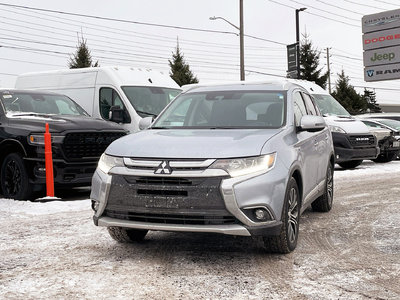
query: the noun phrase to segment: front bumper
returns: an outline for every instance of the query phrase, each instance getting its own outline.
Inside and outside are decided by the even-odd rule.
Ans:
[[[97,170],[93,176],[91,198],[96,204],[97,209],[93,218],[95,225],[108,227],[113,226],[141,229],[169,231],[207,232],[246,236],[259,235],[275,235],[279,234],[282,224],[280,220],[281,216],[285,192],[287,174],[281,174],[278,170],[283,168],[274,168],[270,172],[262,174],[232,178],[228,176],[204,177],[199,185],[192,187],[175,188],[159,186],[156,190],[152,185],[148,188],[155,193],[150,194],[142,185],[130,182],[129,170],[125,170],[125,175],[118,174],[110,175]],[[247,210],[255,207],[264,207],[270,214],[270,220],[260,222],[250,218]],[[219,183],[215,185],[208,186],[205,182]],[[153,178],[162,178],[160,175]],[[202,177],[195,177],[196,180]]]
[[[60,186],[89,186],[91,183],[92,177],[95,171],[97,165],[97,161],[74,163],[69,163],[59,159],[54,159],[53,164],[54,184]],[[30,179],[30,183],[37,185],[41,185],[46,183],[45,162],[44,159],[37,158],[33,159],[25,158],[25,160],[29,166],[29,168],[32,172]]]
[[[370,140],[364,144],[362,143],[358,144],[353,140],[356,138],[347,134],[332,132],[332,136],[334,145],[335,158],[335,162],[339,163],[341,162],[354,160],[375,159],[378,155],[380,150],[375,138],[371,135],[367,135],[371,138],[372,136],[374,140]],[[359,137],[364,138],[360,135]]]

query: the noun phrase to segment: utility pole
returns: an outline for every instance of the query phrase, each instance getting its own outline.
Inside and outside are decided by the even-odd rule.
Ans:
[[[243,81],[245,80],[244,59],[244,33],[243,14],[243,0],[240,0],[240,23],[239,27],[240,35],[240,80]]]
[[[326,48],[327,56],[327,61],[328,77],[328,89],[330,95],[331,93],[331,84],[330,69],[330,65],[329,56],[330,58],[329,51],[329,47]]]

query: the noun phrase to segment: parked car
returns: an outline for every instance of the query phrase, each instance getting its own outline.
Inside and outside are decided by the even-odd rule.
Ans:
[[[378,138],[378,143],[380,147],[380,153],[378,157],[373,161],[380,162],[388,162],[398,158],[400,150],[400,121],[389,119],[363,119],[362,120]]]
[[[400,113],[366,113],[368,114],[363,114],[357,115],[358,118],[367,119],[371,118],[388,119],[400,121]]]
[[[66,95],[75,101],[88,112],[90,116],[119,123],[126,131],[135,132],[139,130],[138,125],[142,117],[158,115],[173,98],[180,93],[181,89],[167,73],[152,70],[122,66],[83,68],[28,73],[18,76],[15,87],[21,89],[31,89],[55,92]]]
[[[363,160],[374,159],[379,155],[379,146],[376,139],[365,124],[353,116],[334,98],[325,90],[315,83],[303,80],[291,80],[291,81],[300,85],[304,88],[314,97],[315,101],[331,131],[334,144],[336,163],[345,169],[351,169],[356,167],[361,164]]]
[[[203,232],[262,237],[265,246],[269,251],[287,253],[295,249],[297,243],[300,215],[310,205],[317,211],[327,212],[332,208],[333,188],[334,150],[330,132],[312,99],[304,88],[286,81],[275,83],[240,83],[224,85],[205,86],[201,85],[193,86],[176,98],[161,114],[148,129],[122,138],[112,143],[103,154],[93,177],[91,195],[95,225],[106,226],[111,237],[120,242],[141,241],[149,230]],[[143,118],[141,126],[148,127],[152,118]]]
[[[57,187],[89,186],[99,158],[109,144],[126,133],[121,127],[114,123],[93,119],[77,104],[66,96],[52,93],[22,90],[0,90],[0,184],[3,196],[7,198],[20,199],[30,199],[33,192],[42,190],[45,184],[44,136],[45,126],[48,122],[52,139],[54,182]]]

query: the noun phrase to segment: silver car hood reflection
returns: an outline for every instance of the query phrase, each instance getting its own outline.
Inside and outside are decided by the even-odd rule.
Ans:
[[[223,158],[246,157],[260,155],[263,145],[273,136],[283,129],[197,129],[193,130],[189,129],[180,129],[176,130],[170,129],[153,129],[143,131],[123,137],[114,142],[107,148],[106,153],[114,156],[144,158],[200,158]]]

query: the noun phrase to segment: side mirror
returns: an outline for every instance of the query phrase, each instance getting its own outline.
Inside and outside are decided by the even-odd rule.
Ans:
[[[110,109],[109,116],[109,120],[118,123],[122,123],[124,120],[124,111],[119,105],[117,106],[112,106]]]
[[[139,129],[142,130],[146,129],[150,126],[153,121],[153,117],[144,117],[146,118],[142,118],[139,122]]]
[[[315,131],[319,131],[325,128],[326,126],[325,120],[320,116],[306,115],[301,118],[300,123],[299,130],[302,131],[311,131],[311,132]]]

